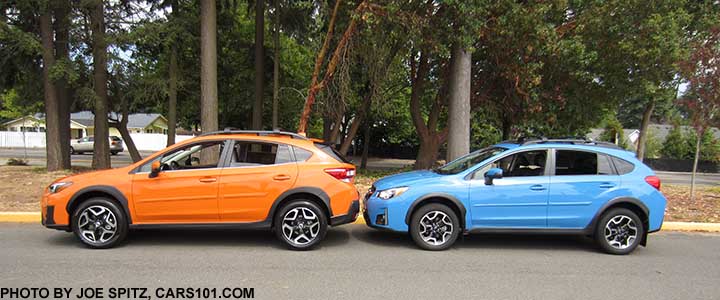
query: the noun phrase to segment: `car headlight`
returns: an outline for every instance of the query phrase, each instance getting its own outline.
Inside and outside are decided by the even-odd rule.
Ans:
[[[52,184],[48,187],[48,191],[52,194],[52,193],[56,193],[69,186],[72,185],[72,182],[57,182]]]
[[[379,192],[377,197],[384,200],[387,200],[400,195],[407,191],[409,187],[397,187],[399,188],[394,188],[383,190]]]

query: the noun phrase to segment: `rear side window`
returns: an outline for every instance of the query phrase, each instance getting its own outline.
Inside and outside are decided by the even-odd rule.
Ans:
[[[269,165],[292,162],[289,146],[282,144],[277,144],[253,142],[236,141],[233,148],[231,164],[232,167],[250,166]]]
[[[293,147],[294,152],[296,161],[298,162],[302,162],[306,161],[311,157],[313,153],[304,149],[297,147]]]
[[[332,147],[321,143],[314,143],[315,146],[320,149],[324,152],[338,161],[341,162],[350,164],[351,162]]]
[[[115,142],[120,141],[122,140],[118,137],[116,136],[111,136],[110,139],[113,141],[117,141]]]
[[[635,167],[634,164],[631,163],[627,161],[613,156],[612,160],[619,174],[622,175],[629,173],[633,171]]]
[[[598,156],[596,153],[579,151],[563,150],[558,150],[556,153],[556,158],[555,175],[598,175]]]
[[[615,175],[615,172],[609,157],[607,155],[601,154],[597,154],[598,156],[598,175]]]

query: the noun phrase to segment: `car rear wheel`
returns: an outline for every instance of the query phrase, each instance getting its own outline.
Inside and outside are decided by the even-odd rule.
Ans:
[[[115,246],[121,242],[127,236],[128,227],[125,215],[115,202],[105,198],[93,198],[82,203],[75,209],[72,219],[72,225],[73,231],[76,236],[82,243],[91,248],[100,249],[110,248]]]
[[[633,212],[624,208],[614,208],[603,214],[596,226],[595,237],[596,241],[602,250],[610,254],[622,255],[631,253],[639,244],[644,235],[644,231],[643,224],[639,217]]]
[[[71,154],[76,154],[76,153],[73,147],[69,147],[71,148],[69,149]]]
[[[416,244],[422,249],[435,251],[444,250],[452,246],[459,235],[461,230],[459,220],[454,211],[444,204],[432,203],[421,207],[413,214],[410,224],[410,234]]]
[[[326,216],[320,208],[315,204],[306,200],[295,200],[282,207],[276,216],[274,227],[277,237],[289,248],[293,250],[307,250],[311,249],[319,243],[324,237],[327,231],[328,223]]]
[[[113,151],[112,150],[111,155],[116,155],[119,153],[117,151]]]

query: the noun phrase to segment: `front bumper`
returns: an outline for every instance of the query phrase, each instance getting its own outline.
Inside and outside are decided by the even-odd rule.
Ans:
[[[359,204],[359,200],[353,200],[347,212],[347,214],[343,215],[336,216],[331,218],[330,223],[331,226],[336,226],[355,222],[359,214],[359,210],[360,208]]]
[[[364,200],[364,211],[363,215],[366,225],[372,228],[402,232],[408,232],[408,226],[405,222],[405,218],[409,204],[400,198],[391,200],[383,200],[374,196],[374,193],[366,196]],[[399,196],[403,197],[404,195]]]

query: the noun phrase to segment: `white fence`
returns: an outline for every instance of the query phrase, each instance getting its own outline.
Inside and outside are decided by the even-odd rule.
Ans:
[[[25,132],[25,143],[23,143],[23,132],[16,132],[0,131],[0,147],[11,148],[20,148],[24,147],[33,148],[45,148],[46,144],[45,133],[41,132]],[[160,150],[166,147],[167,135],[161,134],[130,134],[138,150],[155,151]],[[176,143],[194,137],[190,135],[176,135]]]

